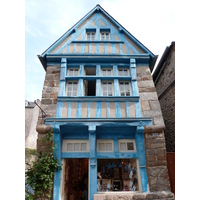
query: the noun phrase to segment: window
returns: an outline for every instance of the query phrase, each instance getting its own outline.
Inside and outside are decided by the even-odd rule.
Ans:
[[[97,140],[97,152],[113,152],[114,150],[114,144],[113,140]]]
[[[111,76],[112,74],[112,69],[102,69],[102,76]]]
[[[68,81],[67,84],[67,96],[77,96],[78,81]]]
[[[108,158],[110,159],[97,159],[97,192],[116,191],[114,192],[138,191],[142,192],[142,189],[140,175],[140,170],[139,166],[138,159],[114,159]]]
[[[112,81],[103,81],[102,84],[102,92],[103,96],[113,96],[113,90]]]
[[[130,96],[130,85],[128,81],[122,81],[124,82],[119,82],[120,88],[120,95],[123,96]]]
[[[95,32],[87,32],[87,40],[90,41],[94,41],[95,39]]]
[[[108,32],[101,32],[101,39],[102,41],[106,41],[110,40],[110,33]]]
[[[136,149],[135,140],[133,139],[129,139],[125,140],[118,140],[119,153],[120,152],[128,152],[132,151],[133,152],[134,151],[135,153]]]
[[[129,74],[129,70],[127,69],[118,69],[118,75],[121,76],[128,76]]]
[[[78,71],[80,70],[76,69],[70,68],[72,69],[68,69],[68,76],[78,76]]]
[[[87,140],[63,140],[62,148],[62,152],[88,152],[89,150],[89,141]]]
[[[101,36],[100,40],[105,41],[111,40],[110,39],[110,29],[108,28],[101,28],[100,31],[100,38]]]

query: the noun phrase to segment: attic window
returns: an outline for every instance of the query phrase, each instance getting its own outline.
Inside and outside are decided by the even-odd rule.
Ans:
[[[107,41],[110,40],[110,29],[100,29],[101,40],[103,41]]]
[[[95,40],[96,30],[97,29],[86,29],[86,35],[87,39],[86,37],[87,41],[94,41]]]

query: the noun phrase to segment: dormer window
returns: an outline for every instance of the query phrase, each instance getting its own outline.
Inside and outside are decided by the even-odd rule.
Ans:
[[[96,29],[86,29],[86,35],[87,39],[86,37],[87,41],[94,41],[95,39],[96,33]]]
[[[107,41],[110,40],[110,29],[100,29],[100,33],[101,37],[100,39],[103,41]]]

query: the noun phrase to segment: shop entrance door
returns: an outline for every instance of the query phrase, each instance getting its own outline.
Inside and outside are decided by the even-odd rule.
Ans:
[[[79,159],[77,158],[75,159],[71,158],[69,159],[63,159],[62,179],[62,190],[61,188],[62,194],[62,200],[88,200],[88,174],[88,160],[87,158],[83,158]]]

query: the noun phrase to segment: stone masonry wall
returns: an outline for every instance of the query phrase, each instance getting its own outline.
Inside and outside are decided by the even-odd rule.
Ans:
[[[60,66],[48,66],[47,69],[42,92],[41,107],[47,114],[47,117],[54,117],[56,116],[57,98],[59,90],[60,78]],[[36,129],[38,133],[37,149],[38,153],[40,151],[48,151],[51,144],[41,144],[40,140],[38,139],[46,137],[45,136],[45,134],[49,129],[50,131],[51,127],[45,125],[45,118],[42,117],[42,113],[40,109],[38,120],[38,121]]]
[[[119,192],[120,193],[115,192],[111,193],[112,192],[101,194],[95,194],[93,199],[96,200],[136,200],[134,199],[140,200],[144,200],[142,199],[149,200],[153,200],[151,199],[158,200],[174,200],[174,196],[173,193],[169,192],[164,192],[164,191],[162,192],[158,192],[140,193],[135,193]]]
[[[163,119],[159,101],[150,70],[148,66],[138,66],[137,69],[137,81],[139,91],[141,107],[142,117],[152,117],[153,125],[148,127],[144,127],[145,152],[146,160],[146,167],[149,184],[150,191],[170,191],[170,185],[167,167],[166,154],[166,147],[164,133],[165,125]]]
[[[163,92],[175,79],[175,46],[173,46],[169,55],[167,59],[166,58],[166,63],[165,67],[160,76],[157,83],[156,84],[156,88],[158,95],[162,111],[165,124],[166,128],[165,131],[165,135],[167,152],[175,152],[175,83],[171,84],[171,85],[163,94]]]

